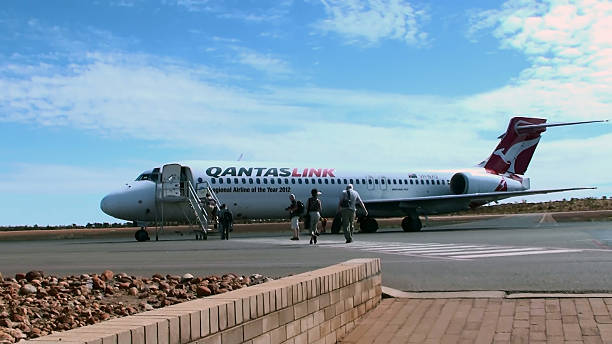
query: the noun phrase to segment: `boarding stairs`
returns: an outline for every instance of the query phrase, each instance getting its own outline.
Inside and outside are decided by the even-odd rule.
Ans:
[[[191,182],[191,174],[188,170],[188,177],[183,176],[185,167],[175,164],[164,165],[162,173],[161,185],[159,189],[158,200],[160,201],[162,230],[164,219],[164,204],[168,203],[181,203],[185,202],[189,204],[189,208],[184,208],[183,213],[189,222],[192,217],[184,212],[190,208],[198,223],[198,229],[193,231],[196,233],[196,239],[206,240],[210,229],[210,224],[214,222],[213,211],[219,212],[219,200],[215,192],[207,181],[200,182],[195,185]],[[210,195],[214,201],[214,205],[210,208],[206,194]]]
[[[187,198],[190,206],[194,213],[199,224],[200,229],[196,233],[196,239],[201,239],[206,240],[208,233],[210,230],[209,226],[214,220],[213,214],[209,210],[208,199],[206,198],[206,194],[210,195],[214,201],[214,206],[216,213],[220,212],[219,203],[219,199],[214,191],[207,182],[198,183],[195,188],[189,180],[185,184],[185,195]]]

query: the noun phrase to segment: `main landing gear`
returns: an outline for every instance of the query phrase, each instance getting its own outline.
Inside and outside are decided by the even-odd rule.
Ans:
[[[146,227],[141,227],[141,229],[135,232],[134,236],[137,241],[141,242],[150,240],[150,238],[147,231],[144,228]]]
[[[379,227],[378,223],[375,218],[367,216],[362,217],[358,217],[357,221],[359,222],[361,232],[368,233],[373,233],[377,231]],[[336,215],[332,223],[331,230],[331,234],[337,234],[341,232],[342,228],[342,219],[340,215]]]
[[[401,223],[401,226],[404,232],[418,232],[420,231],[422,227],[422,223],[417,215],[413,216],[408,216],[403,219]]]
[[[367,216],[363,217],[359,217],[358,220],[360,224],[360,228],[361,232],[370,233],[374,233],[379,229],[379,225],[375,218]]]

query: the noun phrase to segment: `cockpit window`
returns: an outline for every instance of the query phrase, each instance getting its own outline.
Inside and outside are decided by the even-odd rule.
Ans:
[[[146,171],[148,172],[144,172],[135,179],[137,181],[148,181],[157,182],[159,179],[159,172],[155,171],[154,172],[150,172]]]

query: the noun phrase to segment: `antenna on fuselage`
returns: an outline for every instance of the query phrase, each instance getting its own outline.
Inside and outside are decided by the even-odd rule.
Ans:
[[[237,160],[237,161],[241,161],[244,155],[244,153],[241,153]]]

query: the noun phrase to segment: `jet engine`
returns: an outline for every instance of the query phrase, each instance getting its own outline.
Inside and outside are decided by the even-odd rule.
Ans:
[[[518,191],[525,190],[524,184],[520,181],[508,178],[503,176],[486,173],[459,172],[453,175],[450,181],[450,185],[451,191],[455,194],[464,194],[481,193],[501,191]]]

